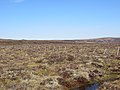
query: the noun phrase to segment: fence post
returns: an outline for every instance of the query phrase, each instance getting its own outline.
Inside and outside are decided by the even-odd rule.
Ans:
[[[94,49],[93,53],[95,53],[97,49],[98,48]]]
[[[120,47],[118,47],[117,52],[117,57],[119,55]]]
[[[107,50],[108,49],[105,49],[103,54],[106,54]]]

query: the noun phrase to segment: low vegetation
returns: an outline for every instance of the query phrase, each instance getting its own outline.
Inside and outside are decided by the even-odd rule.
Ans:
[[[0,41],[0,90],[75,90],[73,89],[77,87],[81,87],[97,82],[102,82],[101,87],[100,85],[99,90],[120,90],[120,54],[118,50],[119,46],[120,48],[120,43],[76,43],[71,41],[71,43],[67,43],[63,41],[61,42],[57,42],[55,41],[51,43],[52,42],[37,41],[40,43],[33,42],[31,40],[29,44],[28,41],[22,41],[11,41],[7,42]]]

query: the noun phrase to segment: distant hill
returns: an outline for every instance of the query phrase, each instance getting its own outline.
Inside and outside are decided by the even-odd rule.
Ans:
[[[4,39],[0,38],[0,41],[9,41],[13,39]]]
[[[116,38],[108,37],[107,38],[103,38],[91,39],[84,40],[82,41],[89,42],[100,42],[109,43],[116,42],[120,42],[120,38]]]
[[[14,45],[19,44],[17,45],[26,44],[48,44],[52,43],[56,44],[54,43],[59,44],[65,44],[80,43],[120,43],[120,38],[116,38],[108,37],[107,38],[103,38],[91,39],[75,40],[19,40],[5,39],[0,39],[0,44],[8,45],[12,45],[10,44]]]

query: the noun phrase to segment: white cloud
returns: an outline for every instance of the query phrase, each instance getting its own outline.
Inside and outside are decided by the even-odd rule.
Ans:
[[[26,1],[24,0],[10,0],[15,3],[20,3]]]

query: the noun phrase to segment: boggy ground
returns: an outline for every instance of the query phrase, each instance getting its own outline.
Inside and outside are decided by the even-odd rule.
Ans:
[[[5,44],[0,43],[0,90],[74,90],[74,88],[79,87],[83,87],[83,86],[97,82],[104,82],[99,88],[99,90],[120,90],[120,59],[118,51],[118,47],[120,47],[120,43],[69,43],[63,44],[65,43],[49,43],[45,44],[39,43],[41,44],[33,43],[11,44]],[[119,78],[115,81],[114,78]],[[112,79],[114,80],[110,81],[108,81]]]

